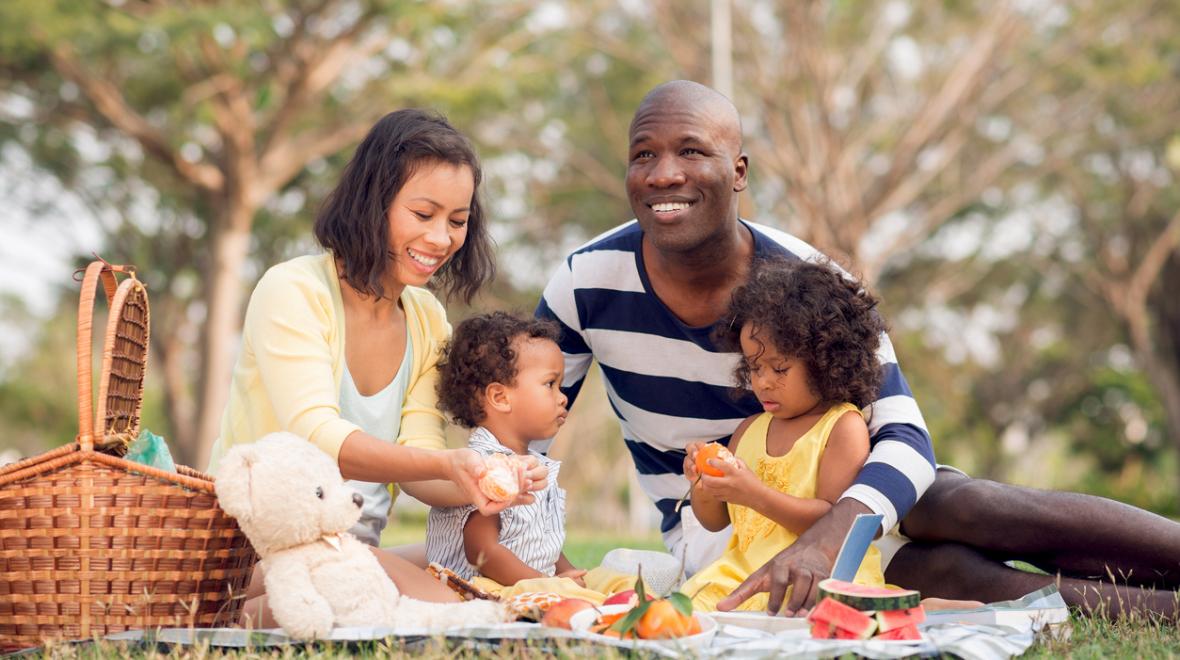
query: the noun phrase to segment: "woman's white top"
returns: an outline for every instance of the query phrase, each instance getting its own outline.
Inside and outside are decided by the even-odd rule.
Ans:
[[[345,361],[342,376],[339,400],[341,417],[355,423],[365,432],[385,442],[394,443],[400,432],[401,414],[406,395],[411,366],[412,346],[408,334],[403,360],[393,380],[379,392],[370,396],[364,396],[359,393]],[[387,484],[347,480],[347,485],[362,494],[364,501],[361,518],[350,532],[360,540],[373,546],[378,546],[381,534],[388,521],[392,500]]]

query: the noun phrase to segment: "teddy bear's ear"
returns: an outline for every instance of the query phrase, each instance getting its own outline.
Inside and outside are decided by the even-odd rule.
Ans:
[[[220,507],[232,517],[240,521],[250,519],[252,511],[253,469],[260,457],[257,447],[253,444],[235,446],[227,452],[220,462],[214,485]]]

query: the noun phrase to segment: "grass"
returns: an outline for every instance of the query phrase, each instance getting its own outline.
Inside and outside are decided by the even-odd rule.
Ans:
[[[176,648],[141,646],[124,646],[103,642],[92,644],[57,644],[29,656],[86,660],[116,657],[148,658],[219,658],[285,660],[289,659],[384,658],[471,658],[490,659],[551,656],[610,658],[635,657],[607,647],[575,647],[559,642],[548,648],[526,647],[520,644],[488,645],[473,640],[469,645],[448,647],[438,639],[407,645],[389,641],[346,645],[326,644],[276,649],[212,649],[205,647]],[[1075,618],[1051,636],[1043,633],[1023,657],[1038,660],[1044,658],[1160,658],[1180,658],[1180,626],[1137,618],[1116,622]],[[637,537],[620,534],[604,534],[600,531],[572,529],[567,534],[566,554],[575,565],[589,568],[597,565],[608,550],[618,547],[662,550],[662,543],[657,535]],[[418,543],[424,539],[425,521],[414,517],[400,520],[388,528],[382,538],[383,546]]]
[[[346,645],[328,644],[276,649],[221,650],[204,647],[176,648],[129,647],[110,643],[54,645],[31,657],[48,657],[64,659],[95,660],[116,657],[145,658],[218,658],[286,660],[354,658],[472,658],[504,660],[526,657],[583,657],[610,658],[637,657],[608,647],[575,647],[559,642],[548,648],[526,647],[519,644],[488,645],[475,642],[467,646],[447,646],[435,639],[416,644],[404,645],[388,641]],[[1180,630],[1175,625],[1136,620],[1115,623],[1083,619],[1076,619],[1063,627],[1056,637],[1042,636],[1022,658],[1037,660],[1044,658],[1076,658],[1080,659],[1135,658],[1155,659],[1180,658]],[[639,658],[652,657],[639,653]]]

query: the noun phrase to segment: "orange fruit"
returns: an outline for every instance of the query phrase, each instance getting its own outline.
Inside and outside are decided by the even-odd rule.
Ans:
[[[732,460],[732,455],[724,445],[717,443],[709,443],[699,450],[696,455],[695,462],[695,467],[698,473],[713,476],[723,476],[724,473],[719,469],[708,464],[708,459],[716,459],[729,462],[728,461]]]
[[[695,617],[681,614],[670,601],[663,599],[653,600],[647,610],[636,625],[635,631],[641,639],[660,639],[684,637],[689,634],[696,622]]]

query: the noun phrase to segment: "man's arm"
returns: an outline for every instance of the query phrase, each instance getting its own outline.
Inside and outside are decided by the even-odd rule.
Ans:
[[[868,507],[871,512],[883,514],[882,531],[886,531],[904,517],[935,479],[935,464],[932,443],[921,412],[901,371],[888,336],[883,333],[878,353],[883,374],[882,384],[876,400],[865,412],[870,434],[871,450],[865,465],[842,497],[854,499]]]

